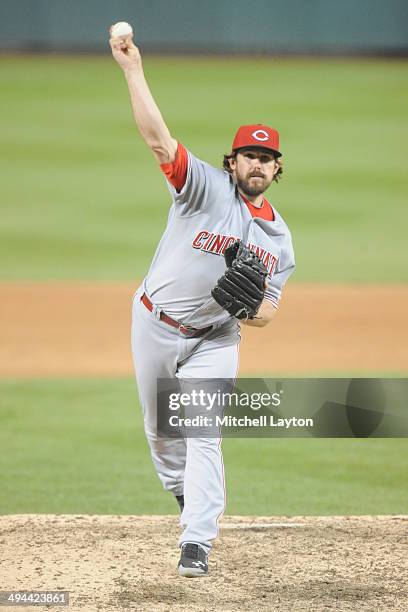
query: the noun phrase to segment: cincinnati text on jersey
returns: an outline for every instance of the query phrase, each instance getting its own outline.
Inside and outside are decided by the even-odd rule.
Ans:
[[[240,238],[219,234],[215,234],[201,229],[195,237],[192,243],[193,248],[209,253],[219,255],[224,255],[225,250],[237,240]],[[276,267],[278,258],[269,251],[249,242],[246,246],[253,251],[263,262],[268,271],[268,275],[272,276]]]

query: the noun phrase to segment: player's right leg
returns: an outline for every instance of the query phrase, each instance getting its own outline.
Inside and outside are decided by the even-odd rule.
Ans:
[[[132,351],[140,400],[143,412],[145,433],[151,450],[152,459],[159,477],[165,489],[171,491],[176,497],[184,494],[184,476],[186,456],[186,443],[183,438],[171,439],[157,437],[157,378],[174,378],[177,366],[180,339],[178,333],[166,324],[158,320],[145,307],[139,300],[143,291],[139,290],[134,297],[132,313]]]

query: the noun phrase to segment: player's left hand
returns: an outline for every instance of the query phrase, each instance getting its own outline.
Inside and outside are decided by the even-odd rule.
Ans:
[[[233,316],[239,319],[254,319],[264,298],[266,286],[267,269],[259,257],[254,254],[250,249],[241,244],[234,243],[228,253],[226,252],[225,256],[227,263],[231,262],[225,273],[221,276],[216,285],[211,292],[214,299]]]

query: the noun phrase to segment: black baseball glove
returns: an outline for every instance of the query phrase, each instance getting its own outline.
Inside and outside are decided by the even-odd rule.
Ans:
[[[259,257],[241,243],[237,241],[225,250],[224,256],[228,267],[226,271],[219,279],[216,285],[211,292],[214,299],[232,315],[239,319],[254,319],[263,300],[265,291],[265,282],[267,275],[267,269]]]

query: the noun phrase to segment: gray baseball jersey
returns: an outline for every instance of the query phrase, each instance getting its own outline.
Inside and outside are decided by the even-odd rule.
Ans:
[[[152,301],[159,306],[170,316],[183,323],[198,328],[213,324],[221,324],[231,316],[212,297],[210,292],[227,267],[223,255],[226,248],[237,239],[241,240],[262,259],[268,270],[268,287],[264,298],[277,307],[281,296],[282,288],[294,269],[295,263],[291,237],[288,227],[274,207],[273,212],[274,220],[270,221],[253,215],[250,208],[238,191],[232,177],[228,173],[196,158],[192,153],[188,151],[188,168],[186,181],[181,191],[177,192],[171,183],[167,183],[173,198],[166,229],[158,246],[145,281],[145,288]]]

